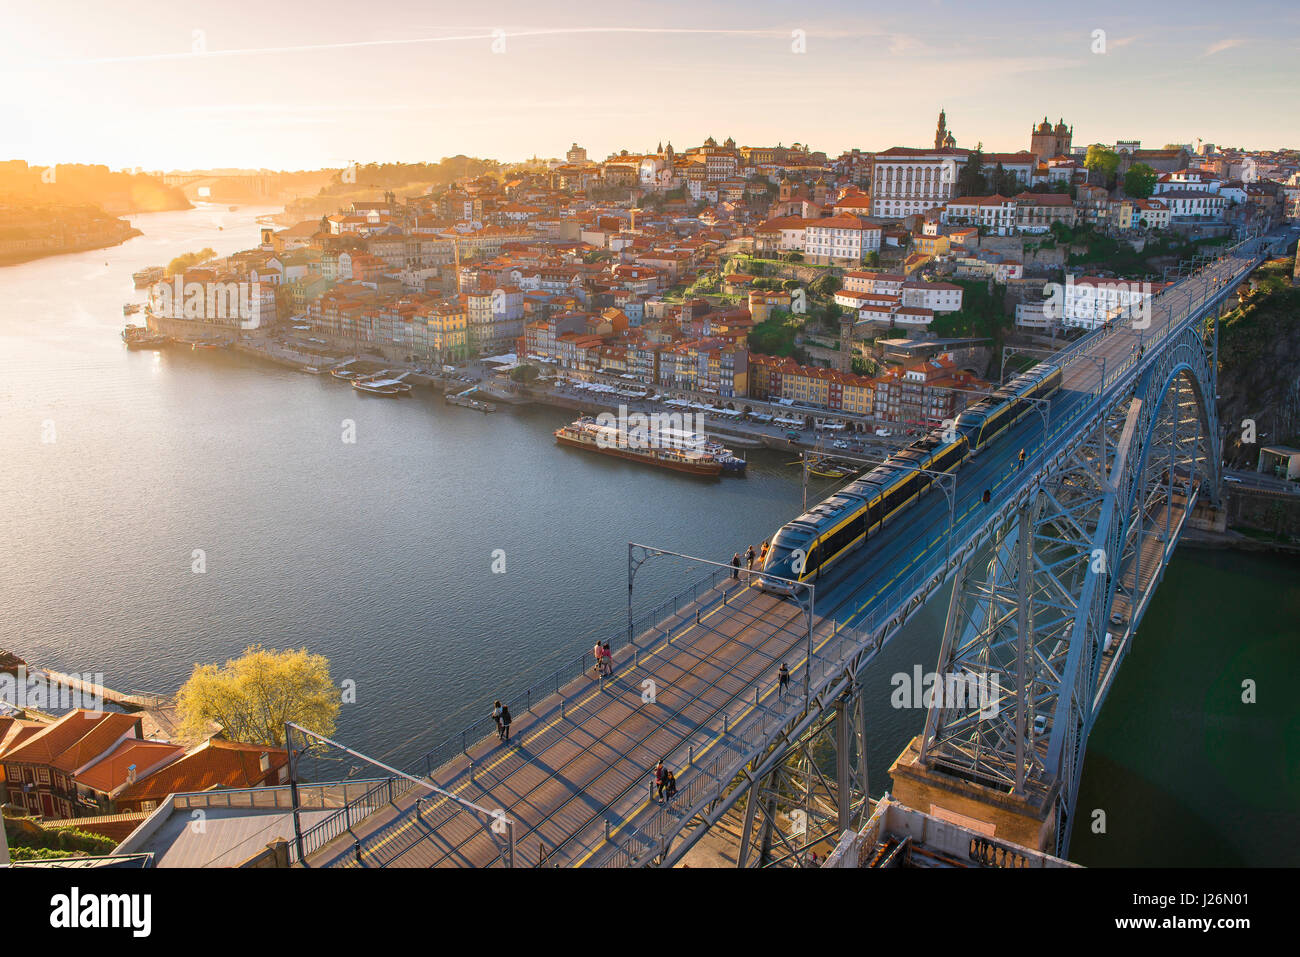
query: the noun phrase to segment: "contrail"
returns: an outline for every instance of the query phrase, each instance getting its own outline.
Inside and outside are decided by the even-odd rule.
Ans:
[[[249,56],[384,46],[476,41],[547,36],[608,33],[675,34],[788,38],[791,32],[777,29],[751,30],[708,28],[613,27],[575,27],[494,32],[451,36],[349,41],[319,44],[279,47],[227,49],[104,57],[70,61],[63,61],[63,65],[81,65],[187,59],[205,57]],[[865,33],[828,33],[810,35],[826,38],[863,37],[880,35]]]

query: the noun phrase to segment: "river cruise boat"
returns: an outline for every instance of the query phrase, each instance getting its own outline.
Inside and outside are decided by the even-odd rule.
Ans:
[[[354,389],[370,394],[386,396],[397,396],[411,392],[412,387],[400,378],[388,378],[384,372],[373,376],[353,379],[351,384]]]
[[[682,441],[680,437],[661,434],[678,430],[625,429],[615,425],[602,424],[590,417],[583,417],[555,431],[557,443],[699,476],[717,477],[724,473],[724,457],[717,452],[709,449],[707,440],[701,445]],[[729,454],[724,448],[721,452]]]
[[[149,267],[132,274],[134,285],[136,289],[146,288],[164,279],[165,271],[163,267]]]
[[[133,325],[127,325],[122,331],[121,336],[128,349],[134,350],[147,349],[156,349],[166,345],[170,340],[166,335],[152,333],[145,327]]]
[[[722,474],[727,475],[740,474],[744,472],[747,463],[730,449],[717,442],[710,439],[705,434],[688,430],[669,427],[651,425],[631,430],[631,434],[644,444],[690,452],[704,453],[717,459],[722,466]]]

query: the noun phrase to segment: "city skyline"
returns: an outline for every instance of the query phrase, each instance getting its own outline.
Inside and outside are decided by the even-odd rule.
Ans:
[[[1240,4],[1230,29],[1209,5],[1165,4],[1136,12],[1114,3],[1065,19],[1024,2],[1000,8],[1003,26],[995,29],[982,9],[935,2],[901,13],[862,11],[846,3],[802,16],[766,3],[748,6],[742,19],[720,5],[624,6],[547,18],[514,1],[492,11],[495,25],[475,11],[450,12],[408,3],[386,3],[359,18],[342,3],[294,4],[275,16],[245,0],[226,5],[222,19],[146,0],[127,14],[89,9],[68,24],[66,4],[9,11],[10,30],[0,39],[1,107],[11,118],[0,153],[35,163],[101,163],[116,168],[174,169],[224,167],[301,169],[342,166],[349,162],[432,160],[461,153],[504,161],[559,156],[576,141],[596,160],[621,149],[637,152],[671,140],[680,148],[714,137],[748,145],[805,143],[830,154],[928,143],[941,107],[960,147],[1010,151],[1028,148],[1031,126],[1045,116],[1074,126],[1076,145],[1139,137],[1145,146],[1203,141],[1265,150],[1295,145],[1300,135],[1275,105],[1293,98],[1300,85],[1284,60],[1300,30],[1300,14],[1250,16],[1257,3]]]

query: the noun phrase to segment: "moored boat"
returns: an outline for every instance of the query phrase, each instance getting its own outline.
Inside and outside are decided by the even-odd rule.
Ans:
[[[128,325],[122,330],[121,337],[129,349],[134,350],[159,348],[167,344],[170,340],[166,335],[152,333],[145,327],[133,325]]]
[[[675,447],[658,441],[645,435],[642,430],[630,430],[611,425],[604,425],[589,417],[584,417],[554,432],[558,444],[585,449],[702,477],[719,477],[724,471],[723,461],[715,454],[704,449]]]
[[[354,389],[371,394],[387,396],[396,396],[409,393],[413,387],[397,378],[384,378],[374,376],[355,379],[350,383]]]
[[[163,267],[148,267],[132,274],[134,285],[136,289],[145,288],[162,280],[165,275],[165,271]]]

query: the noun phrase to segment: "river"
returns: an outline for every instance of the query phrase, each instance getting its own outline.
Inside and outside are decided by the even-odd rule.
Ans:
[[[118,337],[135,270],[208,246],[223,254],[256,244],[256,216],[274,211],[243,206],[133,216],[144,235],[115,248],[46,259],[0,270],[0,482],[6,497],[0,548],[0,643],[40,667],[103,673],[109,687],[172,692],[199,662],[223,662],[253,643],[307,649],[328,656],[335,681],[354,680],[357,700],[340,712],[336,738],[378,758],[405,764],[485,712],[494,696],[525,685],[589,648],[594,634],[617,634],[625,615],[626,544],[633,540],[724,561],[796,514],[802,489],[788,454],[754,452],[747,479],[707,482],[557,447],[550,432],[570,416],[550,408],[505,409],[491,416],[443,404],[427,393],[396,401],[364,396],[328,377],[313,377],[231,353],[127,352]],[[1085,863],[1297,863],[1297,725],[1290,691],[1300,677],[1294,636],[1300,593],[1295,567],[1260,557],[1187,552],[1174,562],[1091,740],[1080,803],[1108,810],[1108,836],[1076,833],[1073,856]],[[884,653],[869,676],[872,791],[879,795],[894,757],[923,724],[924,712],[889,707],[890,674],[934,667],[943,625],[944,603],[934,601]],[[667,564],[638,577],[638,608],[687,576],[687,568]],[[1260,704],[1235,707],[1239,674],[1260,681]],[[193,572],[194,550],[202,550],[207,570]],[[347,422],[355,423],[356,443],[342,441]],[[491,570],[499,549],[505,573]]]

